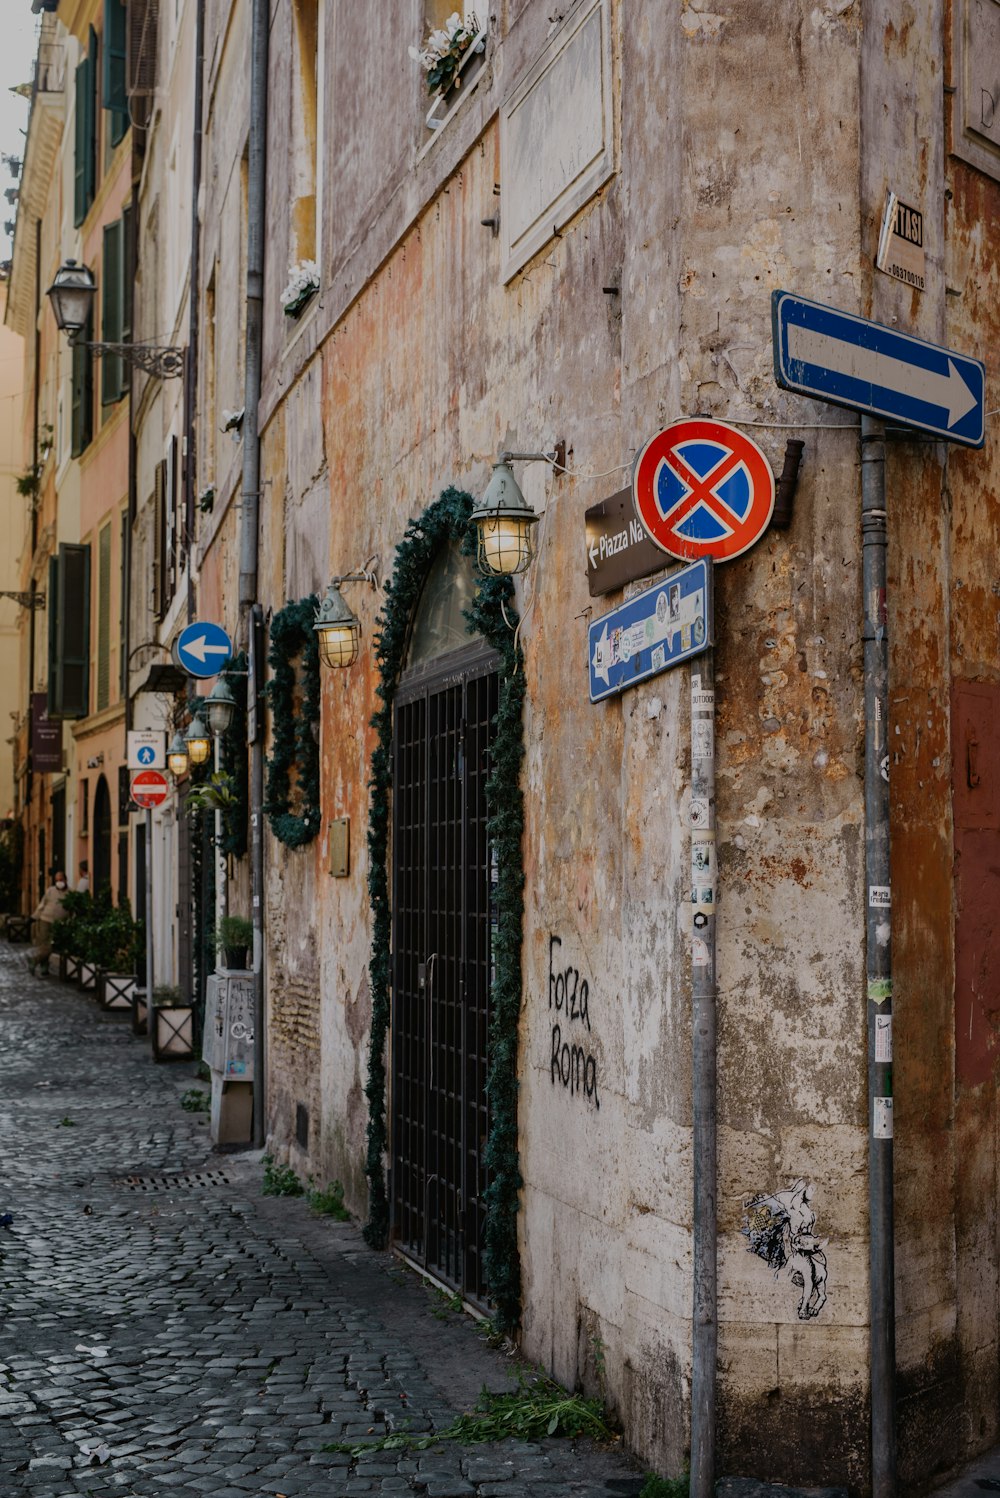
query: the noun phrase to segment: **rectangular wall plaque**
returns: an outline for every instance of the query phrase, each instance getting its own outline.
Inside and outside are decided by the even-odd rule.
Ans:
[[[598,189],[614,171],[610,17],[610,0],[585,0],[558,31],[500,108],[501,224],[504,281],[509,280]]]
[[[343,817],[330,821],[329,826],[329,873],[335,877],[346,877],[349,873],[349,818]]]
[[[954,154],[995,178],[1000,180],[1000,0],[953,0],[953,107],[952,149]]]

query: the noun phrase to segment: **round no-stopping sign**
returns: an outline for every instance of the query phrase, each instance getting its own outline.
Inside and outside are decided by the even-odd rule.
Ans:
[[[669,555],[686,561],[709,556],[718,562],[736,558],[758,541],[768,526],[774,506],[775,488],[773,471],[761,449],[747,436],[722,422],[700,418],[678,420],[649,440],[637,455],[633,469],[633,496],[636,513],[650,539]]]
[[[130,796],[133,802],[142,809],[150,809],[161,804],[168,794],[169,786],[166,777],[158,770],[142,770],[133,777],[130,784]]]

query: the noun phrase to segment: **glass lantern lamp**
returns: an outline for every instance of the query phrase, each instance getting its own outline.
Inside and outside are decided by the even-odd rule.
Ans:
[[[483,574],[510,575],[524,572],[533,557],[532,528],[540,519],[526,501],[515,479],[506,454],[493,467],[492,476],[484,497],[468,518],[477,528],[477,565]]]
[[[52,285],[46,292],[50,302],[58,329],[73,336],[80,334],[87,325],[96,296],[96,285],[93,273],[87,266],[78,264],[75,259],[68,258],[58,269]]]
[[[209,726],[213,735],[220,737],[226,733],[231,725],[237,704],[228,683],[220,676],[208,697],[206,702]]]
[[[200,765],[207,761],[211,752],[211,737],[199,713],[196,713],[184,738],[190,760],[193,765]]]
[[[359,655],[360,623],[340,594],[339,585],[345,578],[336,578],[331,581],[325,598],[317,613],[314,625],[321,660],[327,667],[340,668],[352,665]]]
[[[176,780],[182,779],[187,773],[189,765],[189,753],[184,739],[179,730],[175,735],[167,751],[167,767]]]

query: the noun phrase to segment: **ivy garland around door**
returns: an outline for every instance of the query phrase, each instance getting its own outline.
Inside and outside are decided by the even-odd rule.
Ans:
[[[479,577],[475,602],[465,614],[471,630],[481,635],[500,656],[499,702],[486,791],[489,810],[487,833],[498,860],[497,923],[493,933],[494,977],[492,987],[487,1090],[490,1110],[490,1128],[485,1155],[488,1178],[484,1250],[486,1281],[501,1331],[514,1332],[520,1320],[520,1266],[517,1243],[517,1215],[521,1182],[517,1145],[517,1036],[522,984],[521,957],[523,919],[523,801],[519,774],[524,753],[522,715],[524,692],[522,657],[513,632],[517,619],[510,577]],[[370,1184],[370,1214],[363,1234],[372,1247],[385,1247],[390,1229],[384,1162],[387,1146],[385,1057],[391,1005],[391,918],[388,863],[394,694],[405,657],[410,621],[438,547],[450,540],[461,540],[465,554],[474,555],[474,536],[467,520],[475,502],[468,494],[449,487],[417,520],[411,521],[397,550],[393,577],[387,585],[375,647],[381,704],[371,723],[378,733],[372,763],[369,833],[369,889],[374,927],[370,971],[372,1022],[367,1095],[369,1111],[366,1173]]]
[[[313,626],[319,601],[315,594],[287,605],[271,618],[269,664],[273,673],[265,689],[272,719],[272,753],[268,760],[264,807],[274,836],[290,848],[299,849],[317,837],[321,826],[320,793],[320,750],[313,730],[320,717],[321,694],[318,647]],[[300,657],[301,695],[296,712],[296,659]],[[296,800],[299,810],[292,810],[292,769],[296,769]]]

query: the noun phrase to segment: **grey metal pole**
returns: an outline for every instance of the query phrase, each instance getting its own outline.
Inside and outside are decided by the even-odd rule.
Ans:
[[[691,667],[691,740],[692,748],[691,819],[692,947],[693,1248],[692,1400],[690,1498],[713,1498],[715,1486],[717,1325],[717,1280],[716,947],[717,861],[716,857],[714,651],[711,647]]]
[[[153,913],[152,896],[153,886],[152,867],[153,857],[152,836],[153,822],[151,809],[147,808],[145,815],[145,907],[146,929],[146,992],[147,1033],[152,1048],[155,1036],[155,1018],[153,1011],[154,954],[153,939]]]
[[[248,208],[244,418],[243,429],[242,522],[240,556],[240,612],[247,645],[260,615],[258,589],[260,490],[260,447],[258,418],[262,373],[263,285],[266,206],[266,153],[270,7],[269,0],[253,0],[251,43],[251,82],[248,181]],[[264,1064],[265,1033],[264,948],[263,735],[260,728],[250,749],[251,888],[253,929],[254,1038],[253,1143],[258,1149],[265,1143]]]
[[[885,423],[863,415],[861,431],[862,489],[862,565],[865,735],[865,865],[869,1119],[871,1445],[873,1498],[893,1498],[896,1493],[892,1041],[892,992],[888,713],[888,649],[886,599],[887,521],[885,503]]]

